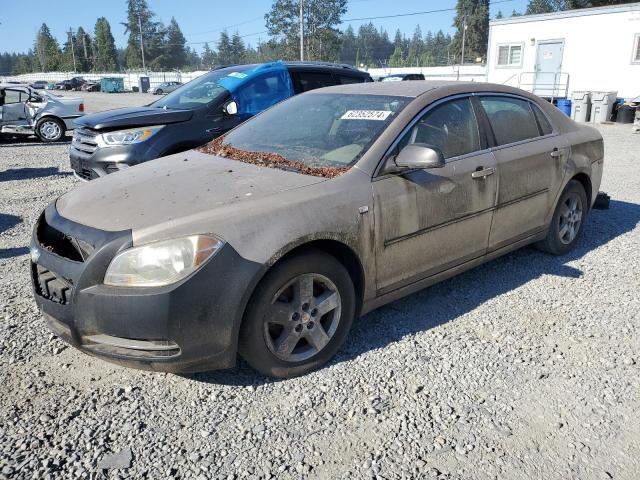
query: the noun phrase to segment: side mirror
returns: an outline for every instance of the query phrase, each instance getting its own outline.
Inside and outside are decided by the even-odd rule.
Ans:
[[[223,106],[223,110],[226,114],[233,115],[237,114],[238,110],[237,105],[235,101],[231,101],[229,102]]]
[[[423,169],[442,168],[445,164],[445,160],[442,151],[438,148],[432,145],[419,143],[416,143],[405,146],[395,158],[395,163],[398,168],[405,169]]]

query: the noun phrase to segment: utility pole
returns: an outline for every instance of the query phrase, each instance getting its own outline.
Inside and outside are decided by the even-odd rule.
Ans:
[[[464,64],[465,46],[466,32],[467,28],[466,17],[466,13],[463,19],[463,24],[462,43],[461,60],[460,65]]]
[[[143,34],[142,30],[141,17],[139,13],[138,16],[139,29],[140,37],[140,43],[142,62],[143,70],[146,72],[145,58],[143,40]]]
[[[304,61],[304,20],[303,13],[304,11],[303,0],[300,0],[299,6],[299,10],[300,32],[300,61]]]
[[[87,47],[86,42],[86,33],[83,31],[82,39],[83,43],[84,55],[85,59],[88,59]]]
[[[73,31],[71,27],[68,33],[69,35],[69,42],[71,46],[72,52],[73,63],[74,73],[76,72],[76,63],[74,47],[73,36]]]

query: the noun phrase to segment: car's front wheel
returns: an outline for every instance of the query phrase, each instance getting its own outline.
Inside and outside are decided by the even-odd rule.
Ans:
[[[53,142],[60,141],[65,134],[66,128],[63,122],[56,118],[44,118],[39,120],[36,126],[35,132],[42,142]]]
[[[162,89],[157,89],[159,90],[156,90],[155,94],[160,95],[162,95],[164,93]]]
[[[567,185],[561,195],[555,210],[547,236],[542,241],[537,244],[538,248],[549,253],[556,255],[563,255],[574,249],[584,224],[588,210],[588,203],[586,193],[584,188],[580,182],[572,180]]]
[[[258,285],[248,306],[240,333],[239,350],[243,358],[257,371],[273,377],[288,378],[305,374],[322,366],[335,355],[347,336],[355,315],[356,301],[353,283],[345,267],[332,256],[318,251],[310,251],[289,258],[276,265]]]

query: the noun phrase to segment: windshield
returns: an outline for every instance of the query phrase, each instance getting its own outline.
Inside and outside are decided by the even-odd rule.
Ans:
[[[247,66],[238,66],[236,67],[224,68],[210,72],[199,77],[178,88],[150,105],[158,108],[194,110],[204,106],[209,106],[221,100],[230,93],[223,87],[219,84],[219,80],[226,77],[233,72],[241,72],[247,69]]]
[[[225,136],[214,141],[202,148],[205,152],[243,161],[274,167],[292,169],[313,175],[333,177],[346,170],[358,160],[397,115],[409,102],[410,98],[393,96],[314,93],[294,97],[268,110],[238,127]]]

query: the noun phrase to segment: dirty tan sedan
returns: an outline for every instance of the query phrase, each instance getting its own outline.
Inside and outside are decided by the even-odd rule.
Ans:
[[[31,249],[34,296],[52,330],[82,351],[119,363],[141,368],[178,372],[232,367],[238,352],[255,369],[271,376],[290,377],[312,371],[329,361],[344,342],[354,318],[380,306],[532,242],[551,254],[565,254],[574,248],[599,188],[603,165],[603,141],[597,130],[576,124],[545,101],[517,89],[482,83],[439,83],[419,81],[340,86],[317,90],[284,101],[201,149],[152,161],[76,188],[47,207],[35,226]]]

